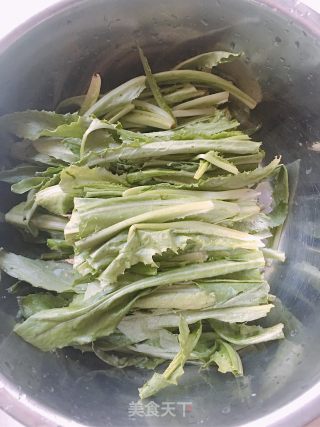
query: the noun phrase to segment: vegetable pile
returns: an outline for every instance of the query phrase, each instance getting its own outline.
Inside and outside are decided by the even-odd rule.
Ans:
[[[273,307],[274,297],[264,276],[266,259],[284,260],[284,254],[278,251],[275,245],[287,214],[288,198],[288,181],[286,167],[276,158],[266,165],[260,166],[265,155],[260,146],[228,110],[229,103],[235,101],[243,108],[253,109],[257,102],[233,84],[212,72],[219,63],[233,60],[240,56],[226,52],[209,52],[182,62],[173,70],[153,74],[143,52],[139,50],[145,75],[132,79],[102,96],[100,75],[93,75],[87,94],[63,100],[54,112],[30,110],[0,117],[1,131],[15,136],[9,152],[15,167],[0,172],[0,180],[10,183],[13,193],[26,194],[26,199],[15,206],[5,215],[6,221],[19,229],[24,239],[38,245],[39,258],[34,259],[0,250],[0,269],[19,281],[9,289],[18,296],[20,321],[15,327],[15,333],[44,352],[71,346],[86,352],[93,352],[109,365],[120,367],[160,368],[140,390],[140,398],[146,398],[179,381],[187,362],[203,368],[216,366],[220,372],[242,375],[244,370],[238,353],[245,347],[283,337],[282,324],[264,328],[252,322],[265,317]]]

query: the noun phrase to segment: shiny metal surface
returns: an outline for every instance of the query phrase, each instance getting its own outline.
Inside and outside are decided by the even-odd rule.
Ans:
[[[0,406],[28,426],[69,426],[81,424],[93,426],[178,426],[182,425],[221,426],[302,426],[320,413],[320,219],[320,153],[310,150],[312,143],[320,141],[320,17],[293,0],[280,1],[222,0],[81,0],[63,2],[23,26],[0,44],[0,113],[28,108],[54,108],[59,99],[84,91],[92,72],[105,74],[105,89],[141,73],[135,47],[137,40],[143,47],[156,71],[188,56],[216,48],[245,52],[246,66],[258,80],[263,92],[263,100],[252,116],[264,124],[259,136],[263,138],[266,151],[271,155],[281,153],[286,164],[301,158],[299,171],[296,163],[291,167],[290,174],[294,191],[290,213],[281,243],[287,254],[287,263],[274,265],[268,273],[273,291],[280,299],[270,321],[280,319],[286,323],[286,340],[261,347],[258,352],[247,352],[243,357],[246,377],[237,379],[210,371],[200,373],[189,367],[180,387],[167,390],[154,399],[159,404],[164,401],[179,402],[192,402],[192,409],[184,418],[178,410],[175,417],[136,417],[135,421],[128,416],[129,402],[137,400],[137,389],[150,374],[136,369],[121,371],[107,367],[95,359],[71,350],[45,354],[36,350],[11,333],[17,309],[15,298],[5,293],[10,281],[2,277],[0,308],[0,371],[1,375]],[[12,250],[20,250],[22,245],[18,234],[0,222],[0,244]],[[4,213],[13,201],[8,189],[3,185],[0,189],[0,208]],[[243,84],[243,71],[226,70]],[[5,162],[5,143],[2,144],[1,161]]]

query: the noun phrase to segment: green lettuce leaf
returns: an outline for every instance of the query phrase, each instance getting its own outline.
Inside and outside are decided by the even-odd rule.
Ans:
[[[17,279],[25,281],[36,287],[61,293],[62,292],[73,291],[73,287],[74,275],[72,266],[64,262],[45,261],[37,259],[33,259],[0,250],[0,268],[9,275]]]
[[[48,180],[48,178],[38,176],[40,177],[35,177],[25,178],[13,184],[11,187],[12,192],[16,193],[17,194],[23,194],[28,192],[33,189],[37,189],[42,187]]]
[[[242,53],[236,53],[221,51],[214,51],[205,53],[189,58],[175,66],[174,69],[189,69],[207,70],[211,71],[212,68],[222,63],[229,62],[240,57]]]
[[[79,113],[81,115],[82,115],[88,111],[97,101],[99,97],[100,93],[101,85],[101,78],[99,74],[94,74],[91,79],[91,81],[88,90],[82,103],[81,102],[81,107]]]
[[[252,186],[258,183],[272,174],[278,166],[281,158],[276,158],[268,165],[254,170],[249,172],[243,172],[236,175],[220,176],[201,180],[199,183],[199,188],[206,190],[227,190],[245,187],[246,186]]]
[[[44,351],[48,351],[70,345],[83,344],[92,342],[99,338],[113,333],[118,324],[128,312],[138,298],[143,296],[153,288],[172,284],[178,282],[193,280],[220,275],[224,272],[239,271],[264,265],[264,259],[257,259],[249,262],[217,261],[193,265],[172,270],[139,280],[108,294],[101,292],[89,299],[67,307],[41,311],[30,317],[23,323],[16,325],[15,332],[28,342]],[[271,309],[272,305],[255,308],[251,307],[241,311],[239,307],[235,309],[236,313],[230,313],[228,318],[238,319],[234,321],[252,320],[263,316]],[[194,323],[209,316],[204,311],[196,315],[192,314],[189,323]],[[225,321],[226,317],[218,314],[214,318]],[[231,310],[227,308],[222,311]]]
[[[88,162],[88,166],[105,165],[122,160],[133,162],[139,160],[148,159],[151,157],[160,157],[181,154],[200,154],[209,151],[217,151],[221,153],[238,154],[250,154],[258,152],[261,143],[253,141],[246,137],[246,139],[232,136],[228,138],[212,139],[201,139],[181,140],[177,141],[173,140],[157,141],[148,143],[141,146],[135,147],[127,145],[108,149],[103,156],[100,153],[99,157],[92,157]],[[246,181],[241,180],[238,189],[246,185]]]
[[[204,201],[200,202],[192,202],[165,208],[158,209],[135,216],[134,216],[103,229],[80,240],[76,243],[76,247],[81,250],[99,245],[123,230],[136,224],[150,221],[151,222],[163,222],[178,218],[185,218],[185,217],[202,213],[214,208],[213,202],[208,201]]]
[[[212,139],[231,136],[234,136],[233,131],[239,126],[239,122],[231,117],[227,110],[219,110],[217,109],[213,115],[197,118],[172,130],[164,132],[153,132],[138,134],[139,137],[145,138],[147,142],[158,140],[172,140],[195,139]],[[129,138],[125,134],[122,137],[125,143]],[[129,135],[132,139],[133,136]]]
[[[177,105],[173,108],[173,112],[175,115],[175,112],[180,110],[199,109],[209,108],[210,107],[220,105],[224,103],[228,102],[229,97],[229,93],[227,92],[219,92],[217,93],[203,96],[186,102],[181,103]]]
[[[222,90],[227,91],[235,98],[244,104],[251,109],[255,108],[257,103],[254,99],[236,87],[233,83],[215,75],[206,72],[191,70],[183,70],[179,69],[179,70],[166,71],[158,73],[154,75],[158,84],[186,83],[191,83],[199,85],[203,85],[209,88]]]
[[[272,211],[268,215],[270,227],[276,227],[283,224],[287,216],[288,212],[289,192],[288,175],[287,168],[282,164],[275,172],[275,174],[272,180],[273,192],[272,190],[273,202],[274,205]]]
[[[21,165],[14,168],[0,171],[0,181],[5,182],[12,184],[16,184],[27,179],[33,178],[36,173],[42,169],[38,166],[34,166],[26,164],[27,165]]]
[[[229,324],[210,319],[209,322],[214,330],[223,340],[236,345],[243,346],[247,346],[278,339],[284,338],[283,329],[284,325],[280,323],[274,326],[266,328],[262,328],[261,326],[241,324]]]
[[[164,328],[178,328],[180,315],[183,315],[189,324],[192,324],[202,320],[213,319],[229,323],[238,323],[247,322],[260,319],[266,316],[274,306],[271,304],[264,304],[260,305],[220,308],[212,308],[197,310],[183,310],[176,313],[160,310],[152,310],[147,314],[138,311],[131,315],[127,315],[118,325],[119,330],[130,339],[142,341],[149,338],[155,334],[160,330]]]
[[[24,318],[27,318],[40,311],[54,308],[63,307],[69,304],[71,297],[66,294],[55,295],[51,293],[44,293],[38,292],[38,293],[26,295],[18,298],[19,306],[21,313]]]
[[[79,139],[82,138],[86,130],[90,126],[91,120],[87,118],[73,114],[74,120],[69,122],[63,123],[58,126],[54,129],[43,129],[40,135],[41,137],[45,137],[64,138],[64,139],[71,138],[75,138]]]
[[[105,189],[110,191],[113,187],[115,191],[119,191],[127,189],[128,185],[124,177],[113,174],[107,170],[99,167],[90,169],[90,167],[71,165],[62,171],[61,176],[60,186],[63,191],[75,197],[80,196],[85,196],[85,193],[95,190],[101,191]]]
[[[65,227],[67,223],[67,218],[55,215],[51,215],[43,213],[35,213],[29,221],[31,226],[33,230],[39,230],[51,232],[64,232]],[[17,205],[13,207],[10,211],[6,213],[5,217],[5,221],[21,229],[28,231],[28,206],[26,202],[22,202]]]
[[[149,295],[141,298],[135,303],[135,307],[142,309],[167,309],[194,310],[206,308],[214,306],[216,301],[215,294],[200,290],[196,285],[172,285],[169,287],[160,289],[153,292]]]
[[[155,78],[152,73],[149,63],[142,50],[139,46],[138,49],[140,57],[146,76],[147,82],[156,102],[161,109],[171,117],[172,121],[172,127],[176,127],[176,121],[170,108],[164,98],[159,88]]]
[[[205,365],[205,367],[211,365],[209,364],[215,363],[218,367],[218,371],[224,373],[231,372],[235,376],[243,376],[243,368],[241,360],[236,350],[231,345],[226,342],[222,340],[217,340],[218,349],[212,354],[209,360]]]
[[[19,137],[31,140],[35,140],[45,135],[46,131],[53,131],[60,126],[70,125],[78,119],[78,114],[66,114],[64,115],[53,112],[30,110],[22,112],[18,112],[5,115],[0,118],[0,125],[2,129]]]
[[[205,154],[201,154],[196,157],[203,160],[205,160],[206,166],[204,169],[203,165],[200,161],[200,165],[195,175],[194,176],[195,179],[200,179],[205,172],[209,166],[209,164],[211,164],[221,169],[229,172],[235,175],[237,175],[239,172],[236,166],[226,159],[221,156],[217,153],[213,151],[210,151]]]
[[[139,96],[146,86],[146,76],[141,76],[130,80],[123,84],[112,90],[102,97],[86,111],[85,116],[95,115],[95,116],[99,117],[105,114],[116,107],[126,104],[139,97]]]
[[[53,185],[37,192],[35,199],[36,203],[50,212],[58,215],[62,215],[66,214],[72,210],[73,206],[73,197],[63,191],[60,185]]]
[[[119,353],[102,351],[94,342],[93,345],[93,350],[96,356],[101,360],[111,366],[119,368],[125,368],[129,366],[133,366],[144,369],[155,369],[158,365],[162,364],[164,360],[160,358],[155,358],[146,356],[134,355],[135,354],[129,355],[125,353]]]
[[[120,249],[119,253],[99,277],[100,281],[107,284],[111,284],[115,283],[119,275],[123,274],[125,270],[140,262],[146,265],[156,266],[156,265],[153,259],[154,255],[163,253],[169,249],[175,253],[180,249],[186,248],[188,238],[187,236],[175,235],[169,230],[150,232],[142,230],[133,230],[133,233],[129,231],[127,243]]]
[[[70,163],[78,161],[79,156],[72,151],[62,139],[56,138],[44,137],[37,140],[33,141],[33,146],[40,154],[46,155],[55,159],[60,160],[66,163]]]
[[[202,331],[202,327],[200,322],[196,325],[194,330],[191,332],[185,319],[181,316],[179,327],[179,338],[180,350],[176,356],[162,374],[155,373],[150,380],[147,381],[139,391],[139,395],[141,399],[144,399],[152,396],[168,386],[173,385],[177,385],[178,379],[182,376],[184,372],[183,368],[190,354],[196,345],[200,337]]]

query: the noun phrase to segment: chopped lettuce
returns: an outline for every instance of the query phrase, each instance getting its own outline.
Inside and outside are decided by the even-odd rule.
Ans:
[[[167,362],[167,368],[151,377],[139,390],[141,399],[150,397],[169,386],[177,384],[189,362],[203,368],[215,367],[222,373],[229,372],[236,376],[244,375],[239,351],[246,347],[283,338],[283,324],[261,327],[259,321],[272,311],[274,298],[263,271],[272,260],[284,261],[286,255],[275,247],[288,212],[289,187],[287,170],[278,157],[263,166],[264,153],[260,144],[234,116],[232,104],[234,99],[253,109],[257,102],[230,82],[212,73],[212,67],[236,59],[241,55],[222,51],[208,52],[183,61],[172,70],[153,74],[144,53],[139,49],[145,76],[136,77],[101,95],[101,77],[93,74],[87,92],[61,101],[55,112],[29,110],[5,115],[0,118],[1,135],[10,134],[11,146],[8,153],[9,169],[0,171],[0,180],[11,185],[11,191],[24,197],[4,215],[6,222],[17,228],[26,242],[37,246],[36,260],[0,249],[0,270],[20,282],[8,288],[18,297],[20,322],[13,329],[22,339],[45,352],[69,346],[94,355],[112,367],[154,369]],[[77,113],[60,113],[69,110]]]

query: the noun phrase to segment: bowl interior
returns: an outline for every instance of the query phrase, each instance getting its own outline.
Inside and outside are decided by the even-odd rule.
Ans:
[[[320,302],[320,227],[319,222],[320,200],[320,153],[311,150],[313,142],[320,141],[320,40],[298,21],[296,11],[290,16],[254,1],[224,0],[149,1],[145,0],[85,0],[66,3],[59,10],[50,13],[0,56],[0,113],[34,108],[53,109],[61,98],[83,93],[93,72],[101,72],[105,90],[142,72],[136,49],[136,40],[144,48],[154,70],[161,70],[188,56],[215,49],[244,51],[243,68],[223,70],[249,91],[256,92],[261,87],[264,99],[252,115],[254,121],[261,122],[263,126],[257,137],[262,139],[269,157],[281,153],[284,163],[292,163],[289,168],[292,193],[290,214],[281,241],[281,248],[288,254],[285,264],[275,264],[268,273],[272,291],[280,299],[269,321],[282,320],[285,324],[286,340],[259,347],[258,351],[244,353],[243,358],[246,377],[238,379],[211,371],[198,373],[194,368],[188,368],[179,388],[168,389],[153,399],[159,405],[174,401],[176,416],[130,418],[130,403],[138,400],[137,389],[151,373],[135,369],[119,370],[107,367],[95,359],[75,351],[62,351],[55,353],[41,353],[25,343],[12,333],[17,307],[15,297],[8,295],[6,289],[11,283],[7,277],[2,277],[0,308],[1,329],[0,336],[0,373],[7,388],[19,394],[23,407],[33,405],[33,412],[46,411],[45,419],[53,418],[56,413],[66,418],[59,425],[73,421],[94,426],[120,426],[134,424],[156,426],[169,425],[213,425],[234,426],[255,420],[284,406],[318,384],[320,377],[320,319],[318,307]],[[15,231],[0,222],[0,245],[19,253],[23,244]],[[0,211],[5,212],[13,201],[7,185],[0,185]],[[182,402],[192,402],[192,408],[184,414]],[[6,141],[1,141],[1,159],[5,159]],[[28,416],[23,419],[26,424],[35,425],[33,420]],[[9,408],[18,417],[17,410]]]

